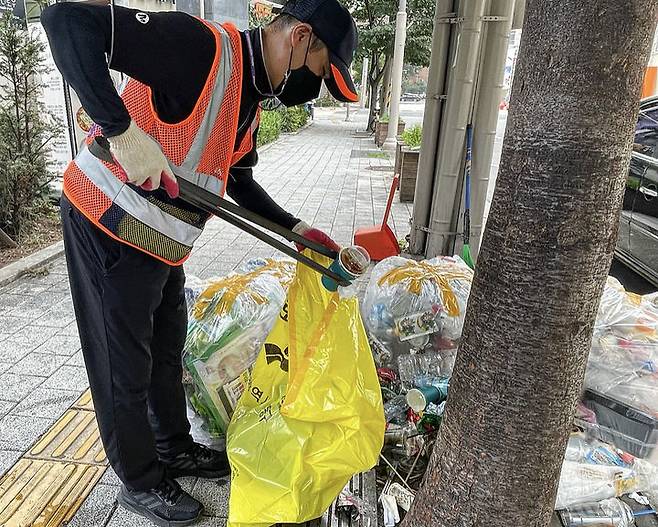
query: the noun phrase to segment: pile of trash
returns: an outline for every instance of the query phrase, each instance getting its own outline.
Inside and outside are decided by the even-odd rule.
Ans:
[[[658,503],[658,294],[640,296],[626,292],[618,281],[609,277],[600,303],[585,380],[585,389],[574,420],[574,426],[563,464],[555,508],[565,526],[587,525],[634,526],[637,515],[655,513],[648,505]],[[383,398],[386,427],[381,462],[376,469],[380,509],[385,527],[396,526],[410,508],[425,473],[449,394],[450,380],[461,337],[474,272],[458,257],[439,257],[421,262],[396,256],[380,261],[373,269],[360,310],[376,366]],[[185,290],[189,313],[189,328],[184,354],[185,381],[195,435],[211,445],[221,444],[239,398],[250,381],[250,371],[279,314],[286,313],[286,297],[296,269],[292,261],[256,259],[228,276],[204,282],[190,277]],[[337,509],[353,515],[368,506],[346,488],[336,503]]]
[[[596,440],[581,432],[576,432],[570,436],[562,468],[555,507],[565,527],[574,527],[582,525],[594,525],[622,527],[630,527],[635,525],[635,518],[642,515],[656,514],[655,510],[646,507],[654,503],[658,489],[658,468],[647,460],[635,457],[613,445]]]
[[[574,420],[576,432],[570,437],[561,474],[556,506],[563,524],[568,527],[579,525],[607,525],[621,527],[633,526],[637,516],[657,513],[649,507],[658,505],[658,421],[658,294],[642,296],[627,292],[615,278],[609,277],[599,307],[584,384],[585,389]]]
[[[188,312],[188,331],[183,355],[184,383],[190,408],[190,418],[195,438],[209,445],[221,446],[236,404],[249,382],[249,372],[257,357],[260,349],[285,303],[287,290],[294,276],[295,266],[291,260],[253,259],[236,271],[225,276],[204,282],[192,277],[187,280],[185,290]]]
[[[590,525],[631,526],[649,497],[655,505],[658,492],[658,470],[649,458],[658,458],[658,293],[642,297],[626,292],[617,280],[609,277],[597,318],[585,383],[585,390],[574,422],[576,432],[570,439],[560,481],[556,507],[565,526]],[[382,389],[387,427],[378,478],[380,501],[386,527],[394,527],[408,510],[424,474],[448,396],[450,378],[461,335],[473,275],[469,267],[458,257],[440,257],[420,262],[392,256],[374,267],[362,307],[362,313],[377,366]],[[619,499],[629,500],[629,495],[640,501],[634,508]]]
[[[433,444],[436,439],[448,395],[449,384],[461,335],[473,274],[472,270],[458,257],[440,257],[423,261],[416,261],[396,256],[381,261],[374,267],[362,306],[362,315],[369,337],[382,390],[387,428],[385,434],[385,443],[378,469],[378,488],[385,527],[392,527],[401,521],[401,516],[409,510],[427,467]]]

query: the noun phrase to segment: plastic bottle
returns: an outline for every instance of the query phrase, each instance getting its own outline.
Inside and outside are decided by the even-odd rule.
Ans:
[[[630,507],[617,498],[612,498],[596,503],[582,505],[564,510],[560,514],[564,527],[630,527],[634,525],[634,516]]]
[[[384,403],[384,411],[385,417],[387,422],[392,422],[396,420],[403,420],[406,412],[408,408],[405,395],[399,395]]]
[[[441,372],[441,365],[443,361],[441,354],[434,352],[427,352],[423,353],[402,355],[398,357],[398,364],[400,380],[407,385],[412,385],[415,377],[422,374],[434,376],[439,376]]]
[[[589,441],[583,436],[579,434],[572,434],[569,438],[565,455],[565,460],[598,465],[627,466],[624,460],[611,445],[596,441]]]

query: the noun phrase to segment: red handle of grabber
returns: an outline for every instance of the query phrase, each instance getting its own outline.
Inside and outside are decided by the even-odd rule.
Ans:
[[[393,179],[393,181],[390,189],[386,208],[384,216],[381,227],[381,230],[384,231],[387,224],[392,206],[392,203],[395,195],[395,191],[398,189],[400,176],[396,174]]]

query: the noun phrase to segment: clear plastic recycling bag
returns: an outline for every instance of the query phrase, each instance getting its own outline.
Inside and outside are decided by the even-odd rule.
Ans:
[[[656,294],[641,296],[625,291],[623,287],[616,279],[609,276],[601,301],[595,327],[585,380],[585,387],[598,393],[604,394],[641,411],[658,417],[658,309],[656,305]]]
[[[186,375],[185,384],[189,405],[199,419],[194,419],[196,438],[207,444],[215,444],[215,440],[224,436],[234,407],[249,379],[249,369],[255,361],[263,342],[270,331],[286,298],[287,287],[294,277],[294,262],[287,260],[253,259],[235,272],[206,282],[191,280],[186,285],[186,297],[188,304],[188,332],[184,349],[183,362]]]
[[[287,302],[264,344],[253,368],[250,385],[237,404],[227,435],[227,450],[232,471],[231,493],[229,505],[229,525],[233,527],[303,522],[321,516],[354,474],[370,469],[376,464],[383,444],[385,425],[380,387],[356,298],[340,298],[339,293],[330,293],[322,286],[319,274],[299,263],[295,278],[289,289]],[[308,251],[308,255],[327,267],[330,262],[324,257]]]

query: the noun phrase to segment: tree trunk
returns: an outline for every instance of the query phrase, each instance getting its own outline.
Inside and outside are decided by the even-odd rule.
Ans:
[[[549,523],[569,429],[580,392],[598,306],[615,245],[642,80],[658,13],[658,0],[560,0],[530,0],[527,5],[521,46],[496,190],[478,261],[461,343],[452,380],[446,414],[423,486],[405,520],[405,526],[460,527],[544,527]]]
[[[380,110],[379,115],[382,116],[387,115],[389,112],[391,85],[392,61],[392,57],[386,56],[383,77],[379,99],[379,106]]]
[[[6,233],[0,227],[0,247],[17,248],[18,246],[16,242]]]
[[[376,104],[378,84],[381,77],[381,73],[378,69],[379,65],[378,57],[376,53],[372,53],[369,69],[369,84],[368,88],[369,92],[369,113],[367,129],[374,133],[374,127],[377,108]]]

